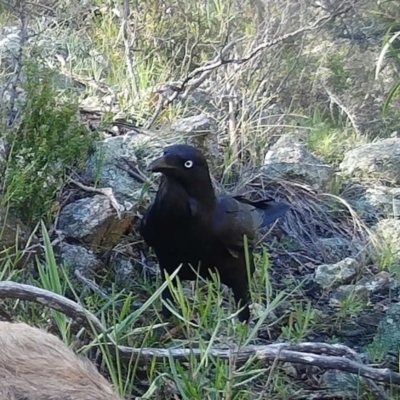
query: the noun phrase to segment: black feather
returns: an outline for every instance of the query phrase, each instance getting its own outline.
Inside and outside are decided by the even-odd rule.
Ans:
[[[154,249],[159,263],[163,278],[165,270],[170,275],[179,265],[183,264],[179,274],[180,279],[195,280],[196,276],[190,265],[204,277],[209,277],[209,270],[218,271],[221,281],[232,289],[237,304],[244,307],[239,314],[239,320],[244,321],[249,319],[248,294],[248,280],[243,239],[245,234],[251,246],[258,234],[259,229],[268,225],[284,215],[290,206],[269,200],[251,201],[241,196],[220,195],[216,196],[211,181],[207,163],[202,153],[196,148],[186,145],[176,145],[165,148],[163,156],[153,161],[149,167],[151,171],[163,174],[154,202],[146,212],[141,225],[140,231],[146,243]],[[164,299],[171,299],[171,294],[167,288],[162,295]],[[170,314],[168,309],[163,306],[163,312],[166,317]],[[255,270],[251,259],[251,273]]]
[[[248,204],[253,206],[262,214],[263,222],[263,227],[266,227],[272,223],[277,219],[284,216],[290,208],[286,203],[278,202],[267,200],[251,201],[242,196],[234,196],[232,197],[242,203]]]

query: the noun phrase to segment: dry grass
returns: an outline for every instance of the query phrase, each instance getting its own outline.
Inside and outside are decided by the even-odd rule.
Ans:
[[[65,1],[34,1],[27,3],[8,1],[0,3],[0,22],[2,26],[27,24],[36,35],[22,37],[24,62],[33,62],[38,58],[59,73],[62,82],[69,81],[67,86],[56,87],[64,98],[73,95],[81,98],[81,118],[89,125],[105,129],[117,124],[120,130],[107,130],[107,134],[123,134],[131,129],[140,171],[167,144],[186,141],[200,147],[208,154],[216,188],[256,199],[267,197],[289,203],[293,209],[263,236],[255,253],[257,270],[252,289],[256,321],[247,328],[240,326],[231,315],[231,297],[213,284],[184,284],[177,289],[178,317],[169,327],[159,316],[160,301],[157,297],[146,310],[140,308],[159,288],[158,272],[146,275],[138,265],[156,266],[156,258],[134,233],[104,257],[106,270],[93,278],[105,295],[90,291],[81,281],[70,282],[72,272],[46,260],[45,267],[59,272],[61,282],[49,281],[26,270],[13,273],[12,279],[29,281],[75,297],[110,326],[120,343],[135,346],[173,347],[199,345],[206,356],[199,362],[193,359],[183,363],[171,359],[160,365],[128,366],[104,353],[101,371],[127,396],[160,399],[274,399],[305,398],[321,387],[319,379],[323,371],[294,371],[286,366],[247,362],[243,365],[206,358],[208,347],[282,340],[302,340],[318,337],[328,341],[338,339],[343,327],[359,325],[358,317],[369,313],[377,301],[363,302],[355,298],[348,299],[335,308],[330,305],[330,295],[309,281],[317,266],[351,256],[361,261],[365,275],[374,271],[375,265],[369,261],[371,248],[376,247],[376,238],[343,198],[340,183],[328,193],[321,193],[300,182],[284,180],[268,180],[259,170],[267,148],[287,131],[303,135],[307,144],[328,162],[337,163],[342,159],[344,151],[375,136],[385,136],[397,128],[398,110],[395,103],[383,120],[379,107],[397,75],[396,64],[388,59],[377,80],[372,79],[382,29],[386,29],[398,15],[397,2],[379,3],[368,1],[335,2],[336,10],[328,10],[305,1],[254,2],[208,1],[200,3],[174,0],[166,5],[156,1],[131,3],[91,1],[77,4]],[[74,342],[77,347],[93,345],[90,336],[35,305],[7,302],[4,307],[13,319],[18,318],[49,328]],[[15,74],[13,65],[1,64],[0,82],[6,90],[1,92],[2,126],[8,129],[10,98],[22,101],[17,73],[24,73],[24,63],[18,61]],[[216,130],[202,135],[179,136],[168,127],[177,119],[204,113],[214,120]],[[116,284],[111,265],[120,256],[133,264],[131,281]],[[13,262],[10,258],[0,273],[6,279]],[[360,398],[369,399],[369,389],[360,386]],[[337,32],[353,32],[355,37],[343,38]],[[355,345],[361,347],[371,339],[362,337]],[[238,162],[234,149],[242,150],[242,160]],[[146,199],[155,193],[149,188]]]

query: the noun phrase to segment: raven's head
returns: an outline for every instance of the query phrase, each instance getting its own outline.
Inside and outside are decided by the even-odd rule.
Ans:
[[[163,156],[156,159],[149,165],[148,169],[153,172],[161,172],[167,179],[167,181],[173,181],[182,186],[189,195],[199,200],[205,197],[210,197],[214,200],[214,192],[211,181],[207,162],[204,156],[200,150],[192,146],[183,144],[179,144],[169,146],[164,149]]]
[[[148,169],[153,172],[160,172],[169,178],[177,179],[177,180],[186,185],[192,184],[200,179],[204,179],[209,177],[209,171],[206,159],[205,158],[201,151],[190,145],[179,144],[166,147],[163,152],[163,156],[156,159],[149,165]]]

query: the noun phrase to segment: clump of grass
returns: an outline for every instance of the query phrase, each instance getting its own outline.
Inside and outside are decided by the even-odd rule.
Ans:
[[[346,151],[348,151],[360,144],[367,143],[367,138],[359,135],[352,128],[341,123],[333,121],[333,119],[329,117],[325,117],[316,110],[311,117],[304,123],[310,128],[307,137],[307,144],[309,148],[324,159],[327,163],[331,163],[337,165],[341,162]]]
[[[95,136],[86,129],[77,118],[78,104],[73,99],[73,93],[68,93],[64,100],[59,96],[54,83],[55,73],[39,63],[27,63],[25,70],[26,77],[22,85],[25,92],[25,99],[21,107],[21,119],[17,127],[6,135],[6,139],[10,147],[10,153],[4,181],[5,192],[4,201],[26,222],[36,222],[43,217],[49,217],[55,205],[56,196],[62,185],[63,177],[68,169],[75,167],[82,167]]]
[[[74,347],[79,347],[79,352],[86,353],[90,357],[91,349],[96,348],[102,355],[100,370],[114,385],[119,394],[127,396],[139,396],[146,398],[163,399],[167,391],[171,390],[182,398],[193,399],[213,398],[220,399],[228,397],[242,399],[257,398],[257,391],[259,386],[271,393],[271,398],[279,398],[276,387],[270,387],[270,382],[267,378],[272,369],[261,361],[248,360],[243,366],[236,366],[233,360],[214,359],[209,357],[209,351],[212,347],[238,345],[245,345],[255,340],[257,327],[251,328],[242,325],[220,305],[227,302],[222,295],[216,275],[206,286],[194,284],[193,295],[189,297],[183,284],[175,284],[173,292],[176,303],[172,305],[175,317],[171,327],[166,320],[160,323],[160,293],[170,282],[158,285],[140,306],[134,305],[140,294],[119,292],[112,286],[108,299],[96,298],[96,294],[79,293],[76,286],[69,280],[67,266],[58,265],[45,226],[42,222],[41,227],[44,240],[44,256],[38,263],[39,275],[34,284],[60,294],[72,293],[73,298],[100,319],[107,328],[109,337],[117,344],[128,345],[136,348],[151,347],[160,348],[180,346],[186,343],[203,350],[204,354],[199,358],[191,357],[188,362],[171,358],[161,362],[150,362],[143,370],[134,359],[130,363],[120,358],[118,353],[114,353],[108,339],[97,334],[82,329],[76,330],[76,324],[72,324],[70,319],[57,311],[47,310],[40,306],[23,302],[17,305],[17,312],[24,311],[24,320],[46,328],[61,336],[63,341]],[[260,278],[257,284],[263,287],[268,300],[267,311],[276,307],[282,297],[274,298],[269,282],[263,282],[269,276],[265,270],[267,259],[265,253],[257,261]],[[233,301],[229,311],[237,311]],[[137,276],[139,281],[144,277]],[[147,376],[143,380],[143,372]]]
[[[374,256],[376,259],[377,264],[380,269],[388,271],[396,276],[398,280],[400,277],[400,263],[397,251],[390,244],[385,242],[386,241],[381,241],[379,249],[375,249]]]
[[[336,327],[341,327],[343,323],[347,322],[352,319],[354,319],[369,307],[370,303],[367,297],[354,291],[348,294],[341,299],[337,306],[337,311],[335,315],[336,319]]]
[[[285,339],[290,340],[300,341],[305,340],[308,334],[312,333],[317,317],[317,313],[315,309],[313,309],[311,303],[307,301],[307,305],[303,305],[302,303],[294,304],[293,310],[290,314],[288,324],[288,326],[282,327],[282,335]]]
[[[45,264],[38,262],[37,265],[41,283],[44,288],[61,295],[65,295],[67,284],[59,272],[58,267],[48,233],[42,221],[42,230],[45,248]],[[70,340],[70,332],[69,325],[66,315],[58,311],[52,311],[52,315],[62,336],[63,341],[69,344]]]

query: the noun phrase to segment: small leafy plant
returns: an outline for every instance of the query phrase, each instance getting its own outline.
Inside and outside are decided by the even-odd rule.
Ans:
[[[6,133],[6,139],[11,149],[5,175],[4,189],[5,195],[3,200],[26,222],[36,222],[41,218],[49,215],[54,208],[56,196],[62,185],[63,177],[68,169],[82,166],[95,136],[87,130],[77,118],[78,106],[68,95],[63,99],[58,94],[54,82],[55,73],[39,63],[27,63],[26,68],[26,77],[23,84],[25,92],[25,99],[21,108],[21,120],[15,130]]]

